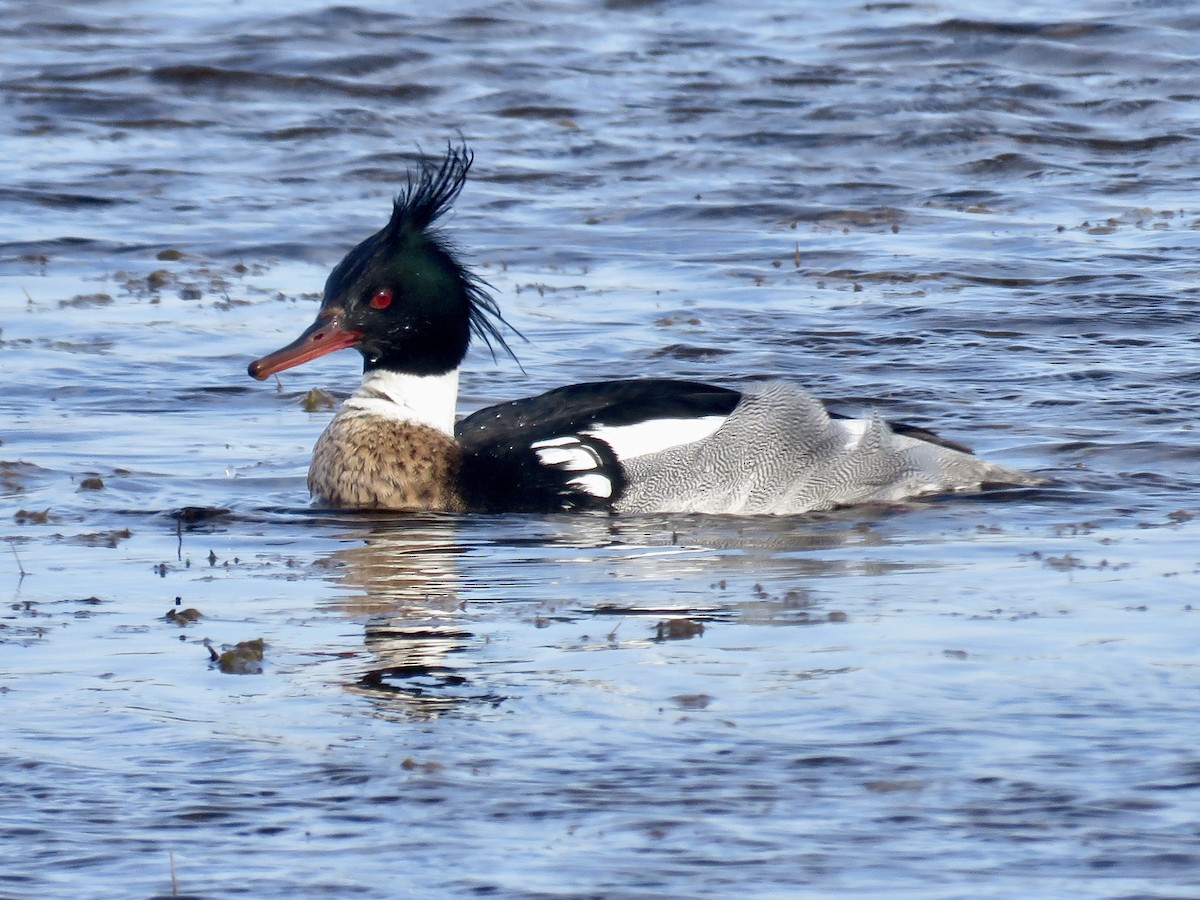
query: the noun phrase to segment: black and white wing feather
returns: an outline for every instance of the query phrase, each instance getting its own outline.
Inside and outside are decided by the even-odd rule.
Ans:
[[[486,509],[519,509],[545,511],[568,509],[611,509],[627,487],[622,460],[698,439],[714,432],[742,398],[738,391],[699,383],[664,379],[647,379],[569,385],[538,396],[485,408],[456,423],[455,436],[464,451],[463,489],[471,505]]]

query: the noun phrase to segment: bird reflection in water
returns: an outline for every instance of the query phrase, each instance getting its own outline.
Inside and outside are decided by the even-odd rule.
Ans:
[[[464,704],[496,704],[504,698],[477,687],[465,670],[471,667],[468,649],[485,641],[466,625],[465,601],[459,598],[458,558],[465,549],[457,542],[454,517],[432,515],[373,522],[343,536],[347,543],[331,553],[326,562],[346,591],[333,602],[346,617],[364,621],[367,666],[350,689],[379,702],[390,714],[435,716]]]

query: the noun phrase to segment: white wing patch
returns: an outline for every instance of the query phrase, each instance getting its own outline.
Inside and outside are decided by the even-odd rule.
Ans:
[[[578,476],[569,480],[568,484],[575,486],[584,492],[601,499],[606,499],[612,497],[612,482],[606,475],[592,473]]]
[[[652,419],[630,425],[618,426],[600,426],[589,429],[583,433],[604,441],[619,459],[630,459],[663,451],[675,446],[692,443],[710,436],[725,422],[727,416],[708,416],[699,418]]]
[[[544,440],[533,443],[531,447],[536,453],[540,464],[556,467],[565,471],[590,471],[602,467],[602,460],[593,448],[573,437],[564,437]]]
[[[613,489],[611,478],[599,471],[604,463],[597,450],[573,436],[538,441],[531,445],[541,464],[555,467],[563,471],[584,473],[568,480],[567,484],[598,498],[605,499],[612,497]]]

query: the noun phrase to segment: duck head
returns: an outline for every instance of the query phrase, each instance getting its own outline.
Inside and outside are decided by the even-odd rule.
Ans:
[[[450,148],[439,165],[424,165],[416,179],[410,172],[406,187],[396,199],[389,224],[353,248],[329,275],[317,319],[294,342],[249,364],[248,373],[258,380],[343,348],[354,347],[364,356],[364,372],[378,369],[424,376],[442,375],[459,368],[473,336],[481,338],[494,353],[497,347],[513,355],[499,329],[506,325],[485,285],[458,260],[454,246],[434,226],[460,193],[474,156],[463,146]]]

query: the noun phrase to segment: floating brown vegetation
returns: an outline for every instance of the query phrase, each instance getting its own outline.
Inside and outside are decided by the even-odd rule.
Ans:
[[[0,460],[0,492],[9,493],[16,493],[26,490],[28,480],[36,473],[46,471],[33,464],[18,460],[14,461]]]
[[[1158,230],[1170,230],[1174,226],[1195,230],[1200,228],[1200,218],[1194,218],[1195,211],[1167,209],[1155,210],[1149,207],[1141,207],[1128,210],[1122,214],[1097,221],[1088,220],[1074,226],[1059,225],[1056,230],[1060,233],[1070,230],[1095,235],[1108,235],[1127,228]]]
[[[196,609],[191,607],[182,609],[170,608],[163,618],[182,627],[195,623],[202,618],[202,614]]]
[[[209,651],[212,662],[216,663],[218,669],[225,674],[262,674],[265,643],[261,637],[247,641],[243,641],[225,649],[219,653],[206,640],[205,645]]]
[[[57,533],[52,536],[54,540],[91,547],[101,547],[114,548],[118,546],[120,542],[132,536],[132,531],[126,528],[105,531],[79,534],[67,536]]]
[[[79,295],[67,300],[60,300],[59,303],[60,308],[76,307],[74,308],[105,306],[113,303],[113,297],[105,292],[91,294]]]
[[[311,413],[323,409],[329,409],[333,407],[336,399],[329,393],[319,388],[311,388],[302,399],[301,404],[302,408],[307,412]]]
[[[671,640],[687,640],[703,634],[705,630],[704,624],[694,619],[684,618],[674,618],[661,621],[657,623],[655,640],[660,642]]]

